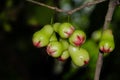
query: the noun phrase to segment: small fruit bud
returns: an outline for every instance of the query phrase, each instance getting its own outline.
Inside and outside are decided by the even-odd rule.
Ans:
[[[101,30],[97,30],[93,32],[91,37],[92,37],[93,40],[97,42],[100,40],[102,32]]]
[[[69,42],[65,39],[60,38],[60,41],[63,47],[63,50],[67,50],[69,46]]]
[[[51,42],[52,41],[58,41],[56,36],[55,31],[51,36],[49,41]]]
[[[59,58],[58,59],[58,60],[63,61],[67,60],[69,58],[69,54],[68,50],[67,50],[63,51],[63,52]]]
[[[54,23],[53,26],[54,31],[58,33],[59,28],[61,24],[62,23]]]

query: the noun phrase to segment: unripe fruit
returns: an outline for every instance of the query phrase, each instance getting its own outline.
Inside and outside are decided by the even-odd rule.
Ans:
[[[53,29],[51,25],[45,25],[42,29],[38,31],[33,34],[33,38],[32,39],[34,46],[38,47],[38,48],[47,46],[49,42],[49,40],[53,32]]]
[[[66,38],[70,37],[70,35],[74,32],[74,28],[71,24],[66,22],[67,23],[62,23],[59,27],[59,28],[58,32],[61,38]]]
[[[57,23],[59,22],[53,24],[53,28],[55,32],[59,32],[58,31],[61,23]]]
[[[61,55],[63,50],[62,45],[60,42],[56,41],[53,41],[49,43],[46,50],[48,54],[49,55],[56,58],[60,56]]]
[[[55,32],[51,35],[49,42],[50,40],[50,42],[53,41],[57,41],[57,38]]]
[[[71,44],[74,46],[80,46],[85,42],[86,38],[86,34],[81,30],[75,30],[71,36],[69,38],[70,45]]]
[[[65,39],[60,39],[60,41],[63,47],[63,50],[67,50],[69,46],[69,44],[67,40]]]
[[[108,53],[113,51],[115,47],[114,42],[109,40],[102,40],[102,42],[101,40],[99,44],[100,50],[100,51],[104,53]]]
[[[68,50],[64,50],[66,51],[63,51],[61,55],[58,59],[58,60],[63,61],[67,60],[69,58],[69,54]]]
[[[109,53],[113,51],[115,47],[114,40],[114,38],[111,30],[109,29],[105,30],[104,30],[102,35],[101,38],[100,42],[99,43],[99,48],[101,52],[105,53]]]
[[[106,30],[104,30],[101,37],[101,40],[112,40],[113,42],[114,38],[113,35],[112,30],[108,29]]]
[[[34,17],[29,17],[27,21],[28,25],[37,26],[39,25],[38,20]]]
[[[78,66],[85,66],[83,65],[88,64],[89,60],[89,55],[87,51],[88,50],[86,50],[82,48],[77,47],[70,45],[68,49],[69,53],[74,64]]]
[[[100,40],[102,32],[101,30],[97,30],[93,32],[91,37],[92,37],[93,40],[97,42]]]

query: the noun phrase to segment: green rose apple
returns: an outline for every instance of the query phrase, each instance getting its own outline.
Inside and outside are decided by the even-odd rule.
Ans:
[[[53,27],[54,31],[58,33],[59,28],[61,24],[62,23],[57,23],[59,22],[55,23],[54,22]]]
[[[69,46],[69,41],[68,43],[67,39],[64,39],[60,38],[60,41],[62,45],[63,49],[63,50],[67,50]]]
[[[70,56],[68,50],[64,50],[66,51],[63,51],[61,55],[58,59],[58,60],[63,61],[67,60],[69,57]]]
[[[114,42],[115,41],[106,40],[102,40],[101,42],[100,40],[99,47],[100,51],[104,53],[109,53],[113,51],[115,47]]]
[[[101,37],[101,41],[104,40],[114,40],[114,37],[112,31],[113,30],[107,29],[105,30],[104,30]]]
[[[56,36],[55,31],[51,36],[49,41],[51,42],[52,41],[58,41]]]
[[[106,30],[104,30],[102,34],[101,39],[99,43],[99,48],[101,52],[105,53],[109,53],[113,51],[115,47],[114,38],[113,33],[112,35],[112,30],[108,29]]]
[[[57,41],[53,41],[49,43],[46,50],[48,54],[49,55],[56,58],[60,56],[62,54],[63,48],[61,43]]]
[[[71,44],[74,46],[80,46],[85,42],[86,38],[86,34],[81,30],[75,30],[71,36],[69,38],[70,45]]]
[[[51,25],[45,25],[42,29],[34,33],[32,38],[33,44],[34,46],[38,47],[38,48],[47,46],[49,42],[49,40],[54,30],[53,29]]]
[[[83,66],[87,64],[88,64],[90,57],[89,58],[89,53],[87,52],[88,51],[83,48],[81,48],[70,45],[68,50],[73,63],[78,66]]]
[[[58,32],[61,38],[66,38],[70,37],[70,35],[74,32],[74,28],[71,24],[66,22],[67,23],[62,23],[59,27],[59,28]]]
[[[93,32],[91,37],[92,37],[93,40],[97,42],[100,40],[102,33],[102,31],[101,30],[97,30]]]

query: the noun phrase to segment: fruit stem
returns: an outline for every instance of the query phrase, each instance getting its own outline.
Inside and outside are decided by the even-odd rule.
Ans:
[[[51,17],[51,19],[50,23],[53,27],[53,17]]]
[[[70,22],[70,15],[68,15],[67,18],[68,18],[68,22]]]

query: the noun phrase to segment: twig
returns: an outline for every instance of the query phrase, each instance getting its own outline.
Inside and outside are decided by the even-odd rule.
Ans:
[[[65,11],[56,7],[50,6],[43,3],[32,0],[28,0],[26,1],[31,2],[38,5],[49,8],[50,9],[54,10],[58,12],[65,12]]]
[[[116,5],[117,5],[119,0],[110,0],[108,7],[108,9],[105,19],[103,27],[103,30],[107,29],[108,27],[109,29],[109,25],[112,19],[113,13],[115,9]],[[103,63],[103,53],[99,52],[98,59],[97,61],[95,75],[94,80],[99,80],[101,70]]]
[[[86,7],[88,7],[102,2],[107,1],[105,0],[94,0],[96,1],[89,2],[82,5],[72,10],[68,11],[68,14],[73,14],[73,13],[78,11]]]
[[[43,3],[32,0],[28,0],[26,1],[31,2],[38,5],[49,8],[50,9],[54,10],[58,12],[63,12],[70,15],[86,7],[94,5],[105,1],[107,0],[97,0],[90,2],[84,4],[72,10],[67,11],[60,9],[57,7],[47,5]]]
[[[98,59],[97,61],[95,73],[94,80],[99,80],[101,70],[103,63],[103,53],[99,52]]]
[[[116,5],[118,5],[119,0],[110,0],[108,7],[109,7],[106,15],[103,27],[103,31],[104,30],[108,28],[110,23],[112,19],[113,13],[115,9]]]

